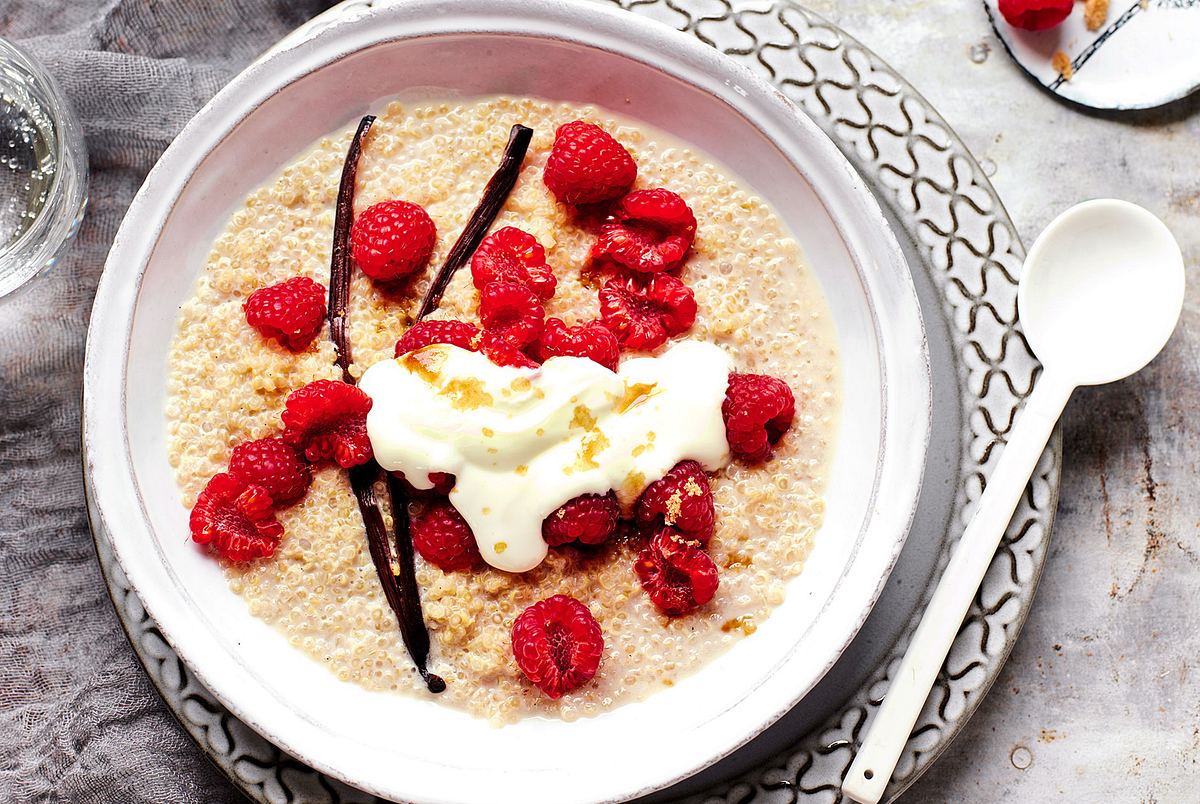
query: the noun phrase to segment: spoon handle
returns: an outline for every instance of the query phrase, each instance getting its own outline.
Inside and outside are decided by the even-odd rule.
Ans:
[[[842,784],[842,793],[861,804],[875,804],[880,800],[911,732],[1012,517],[1074,386],[1044,371],[1011,430],[998,463],[987,483],[974,513],[948,563],[882,703]]]

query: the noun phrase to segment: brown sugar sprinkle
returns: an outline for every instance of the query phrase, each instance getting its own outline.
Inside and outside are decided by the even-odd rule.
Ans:
[[[623,396],[616,402],[615,409],[618,414],[622,414],[651,396],[654,392],[657,385],[656,383],[633,383],[635,384],[625,386]]]
[[[737,551],[729,553],[723,565],[725,569],[729,569],[746,568],[751,566],[753,562],[752,556]]]
[[[754,622],[753,617],[749,615],[744,615],[725,621],[721,627],[722,632],[728,633],[739,629],[746,636],[753,634],[757,630],[757,626]]]
[[[441,390],[440,393],[448,397],[453,408],[460,410],[473,410],[492,405],[494,401],[492,395],[485,390],[485,383],[477,378],[454,378],[446,383]]]
[[[378,117],[359,166],[355,208],[399,197],[425,206],[441,233],[430,265],[441,265],[493,172],[505,144],[496,134],[520,119],[536,129],[517,184],[493,226],[521,227],[542,242],[559,284],[545,311],[571,324],[596,318],[596,290],[581,273],[593,239],[546,190],[540,176],[557,126],[580,118],[600,124],[626,146],[639,164],[638,188],[666,186],[684,196],[699,221],[696,242],[680,276],[696,294],[700,314],[687,337],[718,343],[741,371],[773,374],[786,380],[805,403],[769,469],[732,464],[711,478],[717,521],[708,549],[722,572],[716,599],[694,615],[666,621],[650,603],[630,569],[642,545],[635,540],[618,540],[599,551],[552,550],[542,565],[518,576],[491,569],[446,573],[416,557],[416,573],[433,646],[430,669],[444,676],[449,685],[438,701],[502,724],[531,715],[575,720],[644,698],[696,669],[743,638],[743,631],[722,632],[722,624],[748,615],[760,626],[783,600],[787,581],[800,573],[823,517],[822,494],[840,402],[836,341],[826,302],[799,246],[770,207],[705,155],[652,129],[592,107],[510,98],[391,105]],[[332,344],[320,340],[311,351],[294,356],[265,342],[245,325],[240,304],[253,289],[298,275],[325,282],[337,185],[351,130],[321,140],[247,198],[216,239],[181,315],[171,349],[166,410],[168,455],[188,504],[224,465],[234,444],[273,433],[288,393],[315,379],[340,377]],[[424,688],[412,667],[373,568],[353,495],[343,471],[320,468],[304,501],[278,513],[286,533],[273,560],[223,568],[231,588],[251,610],[337,677],[371,690],[418,695]],[[587,602],[604,632],[605,654],[595,680],[555,701],[532,690],[514,666],[508,628],[524,607],[558,592]],[[408,325],[430,276],[416,277],[409,299],[397,301],[358,272],[351,278],[347,324],[356,369],[393,357],[395,341]],[[477,293],[468,270],[457,272],[433,317],[477,322]],[[630,489],[643,487],[645,478],[630,478]],[[777,488],[774,478],[788,477],[787,488]]]
[[[1059,50],[1053,56],[1051,62],[1053,68],[1066,80],[1071,80],[1074,70],[1070,59],[1065,52]]]
[[[582,429],[586,431],[591,431],[596,425],[596,418],[589,408],[584,405],[575,405],[573,412],[573,416],[569,427],[576,429]]]
[[[643,473],[636,471],[632,471],[627,476],[621,488],[617,489],[618,501],[624,506],[631,506],[636,500],[640,491],[645,484],[646,479]]]
[[[600,430],[593,430],[583,437],[575,463],[565,471],[570,474],[574,471],[585,471],[599,468],[599,464],[596,459],[598,455],[607,449],[610,443],[607,437]]]
[[[415,374],[425,382],[431,385],[436,384],[440,376],[441,369],[444,364],[446,356],[442,350],[421,349],[405,355],[399,359],[400,365],[411,373]]]
[[[682,492],[676,489],[668,498],[666,502],[666,513],[664,520],[665,524],[672,525],[680,518],[682,511]]]
[[[1086,26],[1089,31],[1097,31],[1103,26],[1107,19],[1109,11],[1109,0],[1085,0],[1084,13],[1084,18]]]

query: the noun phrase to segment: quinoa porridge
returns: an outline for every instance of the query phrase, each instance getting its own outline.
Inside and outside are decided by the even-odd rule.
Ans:
[[[558,125],[577,119],[598,123],[628,149],[638,164],[637,188],[668,187],[686,199],[698,221],[693,248],[680,277],[694,290],[698,307],[695,324],[682,338],[709,341],[727,350],[737,371],[769,373],[786,381],[796,396],[796,422],[765,465],[730,464],[711,478],[717,522],[708,550],[720,572],[716,598],[689,616],[667,618],[649,601],[631,567],[644,543],[627,534],[595,550],[553,549],[535,570],[514,575],[487,566],[470,572],[446,572],[418,557],[416,573],[432,643],[430,668],[448,682],[439,700],[503,724],[531,714],[577,719],[661,690],[752,633],[783,600],[787,581],[801,572],[823,515],[822,493],[840,404],[836,340],[824,298],[796,243],[770,208],[707,158],[644,125],[631,123],[598,108],[503,97],[475,101],[389,105],[366,138],[357,176],[355,211],[394,197],[423,205],[436,224],[438,237],[431,263],[402,292],[382,291],[358,270],[351,280],[349,328],[355,378],[376,362],[391,358],[396,340],[410,325],[435,267],[441,264],[495,168],[512,123],[526,123],[535,133],[519,179],[492,228],[519,226],[541,242],[559,283],[545,313],[571,323],[596,317],[596,282],[583,271],[593,238],[547,190],[541,173]],[[256,289],[300,274],[327,285],[338,182],[352,127],[322,140],[245,200],[216,240],[191,298],[182,308],[171,352],[167,418],[169,458],[189,508],[209,478],[222,471],[236,443],[274,435],[287,394],[314,380],[341,377],[327,331],[302,353],[292,353],[247,326],[241,303]],[[272,558],[243,563],[221,562],[231,588],[260,617],[339,678],[372,689],[426,695],[377,578],[346,471],[330,465],[316,470],[306,498],[277,514],[286,534]],[[604,655],[594,680],[554,701],[524,679],[513,658],[509,635],[515,617],[536,601],[561,592],[585,603],[604,631]],[[475,320],[478,293],[465,269],[451,283],[434,317]]]

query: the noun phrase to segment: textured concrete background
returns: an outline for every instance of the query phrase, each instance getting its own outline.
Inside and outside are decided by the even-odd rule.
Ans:
[[[807,4],[873,48],[932,102],[987,169],[1027,247],[1053,216],[1077,201],[1109,195],[1137,202],[1164,218],[1183,247],[1190,285],[1181,323],[1164,354],[1139,375],[1118,385],[1079,391],[1066,411],[1062,496],[1048,563],[1030,618],[1005,670],[963,734],[904,800],[915,802],[1055,801],[1200,802],[1200,632],[1200,499],[1196,458],[1200,440],[1200,249],[1200,95],[1158,111],[1120,115],[1081,112],[1058,101],[1025,78],[993,35],[981,3],[931,0],[810,0]],[[990,53],[981,64],[969,56],[975,46]]]

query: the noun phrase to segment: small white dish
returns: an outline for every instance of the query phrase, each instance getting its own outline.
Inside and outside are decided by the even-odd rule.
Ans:
[[[210,101],[165,153],[131,207],[112,249],[94,309],[85,374],[84,425],[85,459],[100,517],[129,580],[173,647],[231,711],[272,741],[309,764],[382,797],[405,800],[566,802],[626,799],[665,786],[728,754],[782,715],[822,677],[862,625],[902,547],[917,499],[929,432],[930,386],[927,349],[914,288],[900,250],[868,188],[823,133],[765,82],[710,48],[668,28],[613,9],[559,0],[462,0],[449,7],[435,0],[413,0],[363,11],[255,64]],[[425,96],[515,94],[597,103],[686,140],[726,164],[778,210],[800,240],[829,300],[841,344],[846,403],[827,498],[826,522],[804,574],[789,585],[788,598],[756,633],[675,687],[596,718],[569,723],[536,719],[499,729],[431,701],[364,690],[339,681],[247,611],[217,568],[188,542],[186,519],[166,456],[163,409],[167,354],[179,305],[187,298],[212,240],[237,202],[320,136],[380,106],[382,100],[416,92]]]
[[[1068,101],[1098,109],[1131,110],[1161,106],[1184,97],[1200,88],[1200,2],[1189,0],[1111,0],[1107,20],[1095,31],[1087,30],[1082,4],[1077,4],[1068,18],[1053,29],[1034,32],[1010,27],[998,10],[998,0],[984,0],[985,9],[1002,44],[1022,69],[1044,88]],[[1053,55],[1061,50],[1071,62],[1073,75],[1067,80],[1052,64]]]

